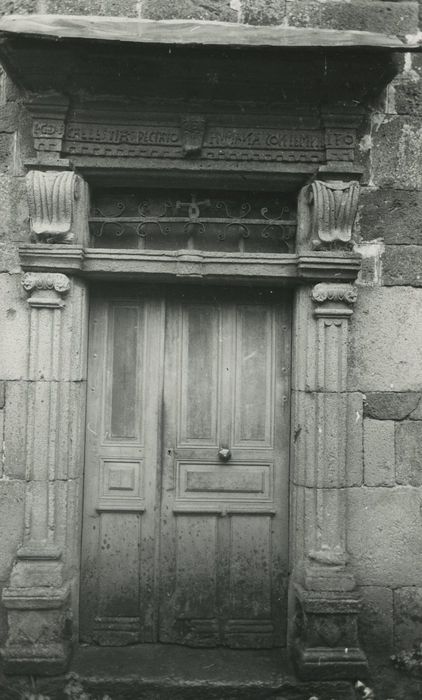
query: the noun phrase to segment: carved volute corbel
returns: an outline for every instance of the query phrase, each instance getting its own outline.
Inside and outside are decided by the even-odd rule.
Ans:
[[[72,242],[83,235],[85,227],[77,209],[83,210],[85,202],[85,184],[80,177],[71,171],[61,171],[51,170],[43,171],[34,169],[29,171],[26,177],[31,236],[33,240],[49,243],[64,243]]]
[[[301,190],[298,203],[298,241],[300,246],[315,250],[326,251],[351,250],[353,246],[353,228],[357,210],[360,186],[356,180],[345,182],[338,180],[328,181],[316,180]]]
[[[70,291],[70,280],[66,275],[59,273],[26,273],[23,277],[22,282],[22,286],[29,295],[28,303],[34,308],[63,308],[65,304],[63,297]]]

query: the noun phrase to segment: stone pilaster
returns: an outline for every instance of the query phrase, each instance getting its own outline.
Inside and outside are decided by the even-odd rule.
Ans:
[[[323,678],[354,677],[364,669],[366,662],[357,638],[357,614],[359,610],[359,599],[355,591],[355,579],[349,568],[346,547],[347,539],[346,486],[353,482],[355,454],[350,450],[360,398],[347,392],[348,327],[357,292],[351,284],[320,283],[313,287],[298,291],[296,307],[295,342],[295,365],[293,381],[293,529],[296,535],[293,556],[295,565],[294,584],[296,619],[293,644],[297,664],[302,676]]]
[[[79,526],[75,526],[74,503],[79,497],[79,487],[83,461],[83,435],[85,380],[85,355],[87,303],[84,284],[59,273],[26,273],[23,278],[23,286],[28,294],[30,332],[26,412],[26,483],[24,540],[18,551],[8,587],[3,592],[3,602],[8,611],[9,633],[3,653],[6,671],[29,674],[56,673],[62,671],[67,665],[71,632],[69,599],[72,586],[72,572],[77,566],[75,552]]]

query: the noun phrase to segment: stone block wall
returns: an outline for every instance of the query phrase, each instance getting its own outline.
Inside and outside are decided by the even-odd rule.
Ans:
[[[374,111],[360,142],[360,155],[366,168],[358,220],[359,250],[363,256],[363,268],[359,281],[359,298],[351,324],[351,372],[349,389],[362,400],[363,410],[356,410],[356,424],[363,422],[362,439],[363,467],[348,489],[349,553],[365,601],[361,622],[363,640],[368,648],[376,646],[386,652],[407,647],[422,637],[422,340],[422,55],[401,57],[401,72],[381,99],[373,104]],[[24,520],[25,457],[24,453],[28,310],[18,262],[17,243],[28,241],[28,215],[24,185],[25,170],[22,163],[28,151],[26,115],[21,107],[22,97],[3,73],[0,82],[0,530],[2,537],[0,552],[0,587],[7,584],[16,550],[22,539]],[[201,0],[0,0],[0,14],[32,12],[127,16],[154,19],[182,18],[293,26],[367,30],[404,35],[417,34],[419,22],[419,2],[374,0]],[[0,610],[0,644],[4,636],[3,614]]]

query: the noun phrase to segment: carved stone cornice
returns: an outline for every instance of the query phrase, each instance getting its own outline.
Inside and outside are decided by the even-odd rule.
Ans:
[[[72,230],[75,202],[79,197],[79,178],[74,172],[53,170],[49,171],[30,170],[26,177],[31,233],[34,239],[50,243],[71,241],[74,237]]]
[[[28,302],[31,307],[40,308],[61,308],[65,305],[62,297],[68,293],[70,288],[70,280],[66,275],[59,273],[27,273],[23,276],[22,285],[27,293],[31,294]]]

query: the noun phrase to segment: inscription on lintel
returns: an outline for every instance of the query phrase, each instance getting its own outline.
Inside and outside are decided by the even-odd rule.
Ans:
[[[278,128],[274,126],[241,126],[207,123],[204,118],[200,134],[196,134],[194,148],[187,139],[192,140],[192,134],[182,119],[180,123],[158,123],[152,120],[142,123],[97,123],[90,121],[74,121],[67,124],[65,128],[56,118],[34,118],[33,133],[36,149],[41,152],[55,152],[59,150],[62,154],[78,156],[181,159],[191,157],[210,160],[286,162],[322,162],[329,160],[352,161],[354,157],[355,130],[350,128]]]

